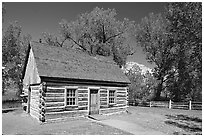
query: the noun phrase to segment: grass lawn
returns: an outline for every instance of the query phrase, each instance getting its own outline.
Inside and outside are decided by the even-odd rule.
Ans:
[[[106,116],[102,116],[101,121],[109,119],[114,120],[119,120],[134,124],[141,127],[147,131],[147,132],[152,130],[161,132],[168,135],[173,135],[177,134],[182,135],[202,135],[202,111],[190,110],[171,109],[165,108],[159,108],[151,107],[153,108],[143,107],[134,107],[132,106],[128,108],[128,113],[117,114]],[[42,124],[38,123],[37,121],[27,114],[22,112],[22,110],[18,110],[2,114],[2,130],[3,134],[11,135],[20,134],[29,135],[27,134],[43,135],[47,134],[51,135],[55,134],[62,135],[118,135],[129,135],[130,133],[108,126],[101,124],[102,123],[92,121],[86,118],[78,118],[74,120],[64,121],[52,123]]]
[[[119,115],[115,116],[114,115],[109,117],[111,119],[115,119],[120,120],[127,121],[131,123],[134,123],[143,127],[147,129],[154,129],[154,130],[162,132],[168,135],[173,135],[177,134],[182,135],[201,135],[202,133],[202,111],[198,110],[188,110],[174,109],[162,108],[150,107],[152,108],[146,107],[140,107],[130,106],[128,109],[128,114]]]
[[[103,125],[99,123],[94,122],[86,118],[78,118],[74,120],[72,119],[69,121],[64,121],[52,123],[41,124],[35,119],[20,110],[16,110],[11,112],[6,113],[2,113],[2,134],[9,135],[129,135],[130,133],[108,126]]]

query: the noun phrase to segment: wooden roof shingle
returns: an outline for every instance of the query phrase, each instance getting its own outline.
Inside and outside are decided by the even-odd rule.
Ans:
[[[78,79],[95,80],[100,81],[115,82],[130,83],[129,79],[128,79],[119,67],[114,63],[112,59],[106,57],[98,56],[91,56],[84,52],[72,49],[66,49],[59,47],[51,46],[46,44],[35,42],[31,42],[31,48],[33,52],[39,75],[40,76],[58,78],[67,78]]]

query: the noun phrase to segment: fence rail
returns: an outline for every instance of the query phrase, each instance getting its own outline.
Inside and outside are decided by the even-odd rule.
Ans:
[[[189,110],[187,109],[192,110],[202,110],[202,102],[195,102],[191,101],[187,102],[174,102],[170,100],[171,101],[158,101],[142,102],[138,102],[134,100],[129,100],[128,103],[129,105],[134,106],[152,107],[160,107],[172,109],[184,109]]]

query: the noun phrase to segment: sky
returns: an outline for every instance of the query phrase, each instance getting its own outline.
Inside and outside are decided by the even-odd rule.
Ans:
[[[141,19],[148,15],[150,12],[157,13],[161,13],[164,11],[164,7],[166,3],[156,2],[142,2],[144,3],[138,2],[26,2],[6,2],[5,6],[6,8],[6,15],[5,13],[4,21],[2,25],[4,29],[9,25],[7,24],[17,21],[22,27],[22,33],[26,35],[27,34],[31,35],[33,41],[39,41],[42,35],[42,32],[47,32],[53,34],[58,34],[59,23],[62,19],[66,19],[68,21],[75,21],[77,16],[82,13],[90,12],[96,7],[107,9],[109,8],[112,9],[114,8],[116,10],[117,14],[116,18],[119,20],[123,20],[124,18],[128,18],[129,20],[133,20],[137,23],[140,23]],[[137,47],[137,50],[135,54],[131,56],[129,56],[127,61],[133,61],[138,63],[143,64],[148,67],[153,68],[154,66],[153,64],[149,64],[145,59],[145,55],[140,47]]]

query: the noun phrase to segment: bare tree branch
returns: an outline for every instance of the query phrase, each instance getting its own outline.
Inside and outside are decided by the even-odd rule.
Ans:
[[[104,43],[111,39],[112,38],[116,37],[124,33],[125,32],[121,32],[119,33],[114,35],[109,37],[109,39],[108,37]]]
[[[80,47],[85,51],[86,51],[86,48],[85,48],[74,40],[73,38],[69,37],[68,38],[74,42],[74,43]]]

